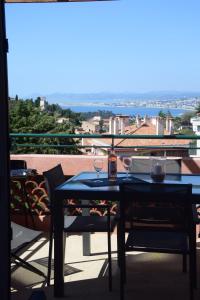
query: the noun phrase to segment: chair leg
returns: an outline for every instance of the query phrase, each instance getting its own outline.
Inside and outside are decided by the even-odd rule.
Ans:
[[[184,254],[182,256],[182,270],[185,274],[187,271],[187,256],[188,255]]]
[[[50,225],[51,229],[50,227],[49,240],[49,248],[48,263],[47,278],[47,286],[50,286],[51,272],[52,256],[53,240],[53,227],[51,226]]]
[[[46,278],[46,277],[43,272],[36,268],[28,262],[26,262],[26,261],[22,259],[18,256],[14,254],[12,254],[12,257],[14,257],[16,265],[22,266],[23,267],[30,271],[35,273],[45,278]]]
[[[124,300],[125,285],[126,279],[126,262],[125,253],[126,255],[125,248],[125,226],[122,220],[122,214],[121,217],[118,227],[118,256],[119,260],[120,278],[120,300]]]
[[[196,253],[196,247],[195,247],[193,255],[193,264],[194,262],[193,271],[194,269],[193,282],[194,284],[193,285],[196,290],[197,288],[197,268]]]
[[[197,286],[197,268],[196,253],[196,225],[194,229],[193,227],[193,233],[194,233],[192,237],[192,260],[193,266],[192,264],[193,276],[193,286],[196,290]]]
[[[117,224],[117,259],[118,267],[120,267],[120,259],[119,255],[120,249],[119,251],[120,247],[119,249],[120,245],[120,235],[119,228],[119,224]]]
[[[124,273],[123,275],[123,270],[120,269],[120,300],[124,300],[124,275],[123,277]]]
[[[67,233],[65,232],[64,234],[63,247],[64,258],[63,259],[65,265],[65,255],[66,243]]]
[[[123,262],[122,267],[124,268],[123,272],[124,276],[123,279],[124,277],[124,282],[126,282],[126,255],[122,256],[121,260],[120,258],[120,254],[119,256],[120,250],[120,248],[121,250],[123,246],[123,251],[125,251],[124,246],[125,241],[123,239],[123,243],[121,240],[120,242],[120,238],[123,238],[121,237],[120,236],[120,232],[119,223],[117,226],[117,258],[118,266],[120,269],[120,265],[122,261],[123,258]]]
[[[193,300],[194,296],[194,262],[191,244],[191,238],[190,241],[190,246],[189,261],[189,285],[190,291],[189,289],[190,295],[190,300]]]
[[[49,248],[48,263],[47,278],[47,286],[50,286],[51,273],[52,257],[53,241],[53,231],[50,231],[49,242]],[[63,244],[64,249],[64,253],[65,253],[66,239],[65,237]]]
[[[109,229],[108,233],[107,237],[108,235],[108,264],[109,280],[109,291],[112,291],[112,264],[111,249],[111,233]]]
[[[124,300],[124,287],[126,279],[125,270],[126,269],[125,266],[125,254],[123,244],[122,238],[120,235],[119,242],[120,242],[119,245],[119,261],[120,277],[120,300]]]
[[[190,261],[189,270],[190,268],[189,273],[189,279],[190,283],[189,281],[189,286],[190,300],[193,300],[194,298],[194,293],[193,286],[194,288],[193,283],[193,272],[192,268],[191,255],[190,256]]]

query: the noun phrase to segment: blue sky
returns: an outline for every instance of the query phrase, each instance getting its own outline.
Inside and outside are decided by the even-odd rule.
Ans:
[[[200,6],[200,0],[119,0],[111,2],[40,4],[6,4],[6,13],[7,35],[9,41],[8,67],[9,75],[9,85],[10,95],[26,96],[35,93],[39,95],[47,95],[55,92],[64,93],[125,92],[170,91],[200,91],[200,20],[199,16]]]

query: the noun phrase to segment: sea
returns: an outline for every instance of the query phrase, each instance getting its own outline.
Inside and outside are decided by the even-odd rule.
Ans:
[[[152,116],[157,116],[160,111],[161,111],[165,113],[170,112],[172,116],[176,117],[180,116],[189,110],[179,109],[159,108],[136,107],[128,106],[88,106],[80,105],[82,106],[68,105],[62,105],[63,110],[64,109],[70,109],[75,112],[97,112],[100,110],[110,111],[115,114],[123,114],[131,116],[137,116],[135,115],[146,116],[144,115]]]

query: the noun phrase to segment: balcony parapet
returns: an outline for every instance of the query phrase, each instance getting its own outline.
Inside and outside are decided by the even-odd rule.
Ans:
[[[61,163],[65,176],[72,176],[79,173],[83,171],[94,171],[93,165],[93,161],[96,156],[94,155],[69,155],[47,154],[12,154],[10,159],[26,160],[28,168],[32,168],[37,170],[38,174],[42,175],[43,172],[51,168],[60,163]],[[200,158],[194,157],[179,157],[181,160],[181,173],[189,173],[195,174],[200,173]],[[118,168],[118,171],[125,171],[119,156],[117,164]],[[102,157],[104,161],[103,171],[107,171],[107,154],[100,157]],[[142,158],[142,156],[132,156],[133,159]],[[169,157],[166,159],[179,159],[176,157]],[[151,157],[144,156],[145,159],[149,159]]]

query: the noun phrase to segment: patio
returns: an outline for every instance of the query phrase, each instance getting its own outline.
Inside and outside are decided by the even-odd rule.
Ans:
[[[66,268],[65,285],[65,298],[82,299],[119,299],[119,275],[116,257],[116,234],[112,234],[113,266],[113,292],[109,293],[108,288],[106,272],[106,235],[101,233],[92,234],[92,256],[82,256],[82,239],[81,235],[72,235],[67,237],[66,250],[65,256],[68,264]],[[149,298],[166,300],[171,299],[178,299],[187,300],[189,291],[188,284],[188,275],[181,272],[181,256],[177,255],[146,253],[132,253],[127,255],[127,283],[125,296],[127,300],[133,298],[141,300]],[[34,289],[43,288],[48,300],[55,299],[53,295],[53,285],[46,287],[42,277],[22,268],[18,268],[12,274],[11,283],[12,289],[11,300],[27,300]],[[48,243],[45,238],[42,238],[37,242],[22,255],[23,258],[27,257],[29,261],[35,261],[42,258],[47,257],[48,249]],[[197,248],[198,277],[200,275],[200,240],[199,238]],[[195,299],[199,299],[200,295],[199,287],[195,292]],[[41,247],[40,251],[34,252],[35,247]]]

